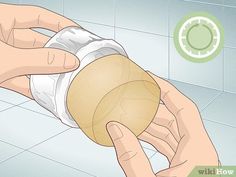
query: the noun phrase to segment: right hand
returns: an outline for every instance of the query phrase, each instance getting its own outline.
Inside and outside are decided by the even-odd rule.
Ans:
[[[166,81],[150,73],[161,88],[161,99],[164,104],[160,104],[157,114],[153,121],[149,126],[138,138],[151,144],[160,152],[168,158],[169,162],[169,168],[154,174],[147,158],[138,140],[132,132],[126,127],[116,122],[111,122],[106,126],[110,135],[116,150],[118,160],[127,177],[155,177],[153,176],[162,177],[187,177],[196,166],[219,166],[219,161],[217,153],[203,125],[198,109],[194,103],[180,92],[172,85]]]

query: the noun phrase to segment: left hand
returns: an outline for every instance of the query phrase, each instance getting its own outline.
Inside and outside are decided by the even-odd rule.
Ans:
[[[50,38],[47,36],[32,30],[31,28],[42,28],[57,32],[68,26],[79,26],[79,25],[68,19],[60,15],[40,7],[33,6],[11,5],[0,3],[0,87],[2,87],[13,90],[31,98],[32,96],[29,87],[29,78],[25,75],[36,74],[50,74],[68,72],[76,69],[79,65],[79,61],[76,56],[68,52],[62,50],[50,48],[42,48]]]

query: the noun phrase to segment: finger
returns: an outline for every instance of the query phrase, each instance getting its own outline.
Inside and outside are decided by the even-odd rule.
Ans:
[[[185,161],[177,165],[173,166],[172,166],[169,168],[161,171],[156,174],[156,177],[185,177],[189,176],[191,172],[195,166],[196,164],[193,165],[188,163],[188,161]]]
[[[160,78],[149,72],[149,74],[153,77],[160,87],[161,91],[161,99],[164,103],[166,106],[174,116],[178,117],[178,112],[186,106],[186,107],[190,107],[189,104],[190,104],[190,100],[186,97],[178,90],[171,84],[163,79]]]
[[[147,129],[144,131],[146,132],[153,136],[162,140],[166,142],[171,148],[174,152],[176,152],[178,144],[178,143],[172,134],[166,127],[158,125],[154,123],[151,123]]]
[[[14,48],[0,42],[0,46],[4,51],[3,55],[0,59],[3,60],[0,72],[0,83],[1,83],[9,79],[17,76],[21,76],[31,74],[53,74],[69,72],[74,70],[78,68],[79,64],[79,59],[74,55],[65,51],[57,49],[49,48],[28,49],[24,49]]]
[[[139,142],[135,136],[129,129],[122,125],[116,122],[109,122],[107,125],[107,129],[114,145],[116,150],[118,160],[127,177],[144,177],[142,176],[153,177],[154,175],[150,163],[141,146]]]
[[[167,158],[170,163],[175,153],[172,149],[169,144],[168,144],[164,141],[152,135],[145,131],[146,132],[144,132],[138,137],[142,140],[153,145],[156,149],[157,150],[162,154],[167,157]]]
[[[18,77],[10,79],[0,84],[0,87],[2,87],[19,93],[25,96],[31,98],[29,99],[33,99],[30,89],[30,83],[29,78],[28,78],[25,76],[20,76],[22,77]]]
[[[169,111],[166,107],[165,105],[161,104],[160,103],[158,110],[158,111],[153,121],[155,123],[161,126],[163,126],[167,128],[172,134],[178,143],[180,139],[179,131],[178,133],[178,128],[177,124],[176,119],[173,115],[173,114],[169,112]]]
[[[22,48],[39,48],[44,46],[50,38],[51,37],[49,37],[38,32],[34,31],[30,29],[13,29],[11,32],[8,40],[7,43],[8,44],[15,47]]]
[[[184,175],[182,174],[185,173],[185,169],[182,168],[182,173],[178,174],[175,170],[176,170],[175,166],[174,168],[169,168],[159,171],[156,175],[156,177],[178,177],[176,176],[180,175],[184,177],[186,177],[190,174]]]
[[[56,13],[41,7],[31,6],[24,6],[20,5],[22,6],[18,6],[17,11],[15,18],[14,28],[30,28],[34,27],[43,28],[51,30],[55,32],[57,32],[66,27],[71,26],[79,26],[79,25],[72,21]]]
[[[163,79],[160,78],[149,72],[149,74],[153,77],[160,87],[161,89],[161,99],[164,103],[169,111],[175,116],[178,123],[179,132],[181,137],[185,135],[191,136],[193,135],[197,136],[199,129],[204,129],[200,116],[199,112],[196,106],[190,99],[185,96],[179,91],[171,84]]]

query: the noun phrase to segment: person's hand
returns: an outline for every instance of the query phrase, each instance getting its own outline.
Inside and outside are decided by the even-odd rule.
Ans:
[[[42,8],[34,6],[10,5],[4,4],[0,4],[0,54],[1,52],[0,61],[0,87],[4,87],[15,91],[30,97],[31,95],[29,88],[29,80],[25,75],[36,74],[48,74],[68,72],[76,69],[79,65],[79,60],[72,54],[61,50],[49,48],[42,48],[49,39],[49,37],[32,30],[31,28],[42,28],[57,32],[63,28],[69,26],[78,26],[77,24],[62,16]]]
[[[170,163],[169,168],[154,174],[150,164],[138,140],[132,132],[126,127],[116,122],[110,122],[107,124],[107,128],[116,150],[118,161],[125,173],[127,177],[155,177],[153,176],[162,177],[187,177],[195,166],[218,166],[219,164],[217,153],[210,139],[207,134],[203,124],[198,110],[194,103],[177,90],[176,88],[166,81],[150,73],[159,85],[161,89],[161,99],[164,104],[161,104],[153,121],[149,126],[139,137],[140,139],[153,145],[156,149],[167,157]]]

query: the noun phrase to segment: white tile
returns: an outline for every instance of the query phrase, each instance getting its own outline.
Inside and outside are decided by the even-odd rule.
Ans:
[[[64,1],[64,15],[70,18],[77,20],[81,20],[90,22],[94,22],[109,25],[114,25],[114,4],[113,0],[98,0],[100,1],[89,0],[83,1],[85,0],[76,0],[78,1],[71,0],[68,0]]]
[[[234,0],[224,0],[224,5],[227,6],[231,6],[236,7],[236,1]]]
[[[92,174],[96,174],[97,177],[110,177],[116,175],[116,177],[124,177],[124,174],[122,170],[117,161],[116,155],[115,151],[113,147],[104,147],[96,144],[84,135],[82,131],[78,129],[72,129],[44,143],[37,146],[30,150],[36,153],[66,164],[75,168],[88,172]],[[149,156],[154,154],[153,151],[145,150]]]
[[[204,108],[215,99],[215,98],[221,94],[221,92],[213,89],[210,89],[194,85],[181,82],[175,81],[170,81],[174,86],[186,96],[196,103],[200,111]]]
[[[225,46],[227,46],[236,47],[236,37],[235,30],[234,30],[236,27],[235,21],[236,15],[236,7],[225,7],[224,12],[224,19],[223,23],[225,32]],[[235,1],[234,4],[235,5],[236,5]]]
[[[174,42],[172,38],[170,45],[170,79],[184,82],[192,84],[201,86],[215,89],[219,90],[223,90],[223,52],[220,53],[217,57],[210,61],[203,63],[195,63],[187,60],[182,57],[177,51],[174,45]]]
[[[142,146],[145,153],[148,159],[149,158],[151,158],[154,154],[155,156],[156,150],[154,149],[147,148]]]
[[[206,12],[216,17],[222,24],[224,20],[223,15],[223,6],[209,4],[201,3],[189,2],[181,0],[171,0],[170,7],[170,11],[169,9],[170,15],[170,36],[173,36],[174,30],[176,26],[181,19],[187,15],[191,14],[189,13],[200,12]]]
[[[63,124],[58,120],[36,113],[17,107],[13,108],[3,112],[0,112],[0,140],[2,140],[15,145],[22,148],[28,148],[47,139],[48,138],[57,134],[69,128]]]
[[[153,171],[156,173],[160,171],[169,167],[169,163],[167,158],[163,155],[161,153],[157,152],[151,159],[149,159],[152,166]]]
[[[14,106],[14,105],[1,101],[0,102],[0,112],[5,110]]]
[[[6,102],[14,104],[18,104],[22,103],[26,101],[29,101],[30,99],[18,93],[7,89],[1,88],[0,89],[0,100],[6,101]]]
[[[46,8],[47,9],[58,13],[63,14],[63,0],[19,0],[20,4],[34,5]]]
[[[204,121],[205,126],[211,139],[217,150],[222,165],[235,165],[236,163],[236,153],[235,148],[236,150],[236,143],[235,145],[236,139],[236,128],[231,128],[233,127],[226,126],[219,124],[207,121]]]
[[[157,34],[168,35],[168,1],[170,0],[148,0],[144,1],[130,0],[117,0],[116,3],[116,26],[131,29],[147,32],[149,32]]]
[[[78,21],[74,21],[76,22],[80,25],[85,29],[101,37],[109,39],[114,39],[114,27],[102,25],[96,24],[86,22]]]
[[[85,172],[79,171],[52,161],[33,154],[28,152],[25,152],[1,164],[0,165],[0,170],[1,176],[8,177],[20,177],[18,176],[25,177],[91,177],[91,175],[90,175]]]
[[[224,0],[183,0],[185,1],[199,3],[208,3],[206,4],[210,3],[208,4],[219,5],[223,5],[224,4]]]
[[[24,108],[29,110],[33,110],[32,111],[37,113],[37,112],[44,115],[52,117],[56,119],[56,117],[50,112],[46,109],[39,105],[36,101],[32,100],[30,101],[22,104],[18,107]]]
[[[236,56],[236,49],[231,49],[225,48],[225,51],[224,56],[225,54],[224,61],[224,87],[225,91],[236,93]]]
[[[158,75],[167,78],[168,76],[168,38],[166,37],[155,35],[139,32],[116,28],[115,31],[115,38],[124,48],[131,59],[136,63],[146,70],[149,70]]]
[[[156,151],[155,147],[148,143],[141,140],[140,139],[140,143],[142,147],[153,151],[156,152]]]
[[[23,150],[14,146],[1,142],[0,143],[0,163],[14,156],[23,151]],[[1,173],[1,169],[0,171]]]
[[[55,32],[41,28],[33,28],[33,30],[45,35],[51,37],[56,34],[55,33]]]
[[[236,127],[236,118],[235,120],[236,114],[236,94],[226,93],[221,94],[216,100],[205,109],[203,110],[202,115],[204,119],[207,119],[225,124]]]
[[[5,3],[16,4],[20,1],[18,0],[2,0],[1,3]]]

